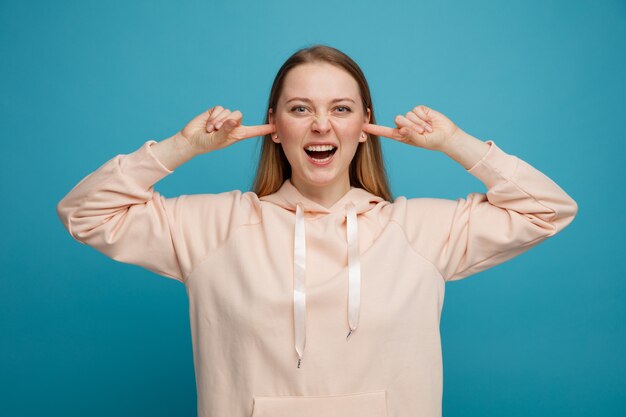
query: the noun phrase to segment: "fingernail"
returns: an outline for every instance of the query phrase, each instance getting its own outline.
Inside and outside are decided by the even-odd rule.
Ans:
[[[209,132],[209,133],[213,131],[213,125],[211,124],[210,123],[207,127],[207,132]]]
[[[434,131],[433,130],[431,126],[427,124],[426,127],[426,129],[430,132]]]
[[[222,124],[222,122],[218,122],[216,125],[217,130],[218,129],[221,128]]]

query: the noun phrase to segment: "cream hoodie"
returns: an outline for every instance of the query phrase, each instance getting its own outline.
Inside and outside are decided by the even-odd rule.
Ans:
[[[440,324],[446,282],[464,278],[515,257],[565,228],[577,213],[577,203],[553,181],[522,160],[501,150],[492,140],[484,157],[467,171],[485,184],[488,193],[471,193],[464,199],[412,198],[398,197],[392,204],[360,188],[352,188],[329,209],[303,197],[288,179],[276,193],[259,198],[254,192],[235,191],[164,198],[152,186],[172,172],[153,155],[150,139],[133,153],[116,156],[79,182],[57,205],[58,214],[71,236],[117,261],[139,265],[160,275],[182,281],[188,294],[199,417],[412,417],[441,415],[443,381]]]

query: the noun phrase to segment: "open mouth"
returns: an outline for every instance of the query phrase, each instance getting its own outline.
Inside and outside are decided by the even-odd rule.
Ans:
[[[338,149],[334,146],[330,145],[323,145],[319,146],[310,146],[304,149],[308,156],[312,159],[318,162],[325,162],[330,160],[336,151]]]

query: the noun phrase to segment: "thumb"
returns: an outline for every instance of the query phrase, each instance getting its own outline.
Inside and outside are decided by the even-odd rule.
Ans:
[[[241,123],[241,117],[233,119],[225,119],[220,130],[226,134],[228,135],[231,132]]]
[[[230,133],[233,129],[239,125],[239,120],[233,119],[226,119],[223,123],[221,130],[225,132],[226,133]]]

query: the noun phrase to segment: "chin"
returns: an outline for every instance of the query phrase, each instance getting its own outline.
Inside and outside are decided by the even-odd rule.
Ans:
[[[304,179],[308,183],[314,186],[319,187],[330,186],[336,184],[344,179],[344,175],[348,176],[347,172],[340,172],[333,169],[332,171],[320,172],[308,172],[304,175],[300,177]]]
[[[310,184],[316,186],[325,186],[333,184],[337,179],[337,177],[333,175],[315,175],[311,177],[308,177],[310,176],[305,177],[306,181]]]

